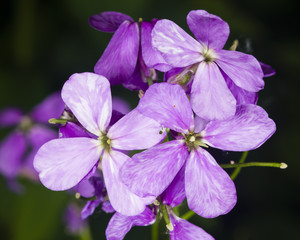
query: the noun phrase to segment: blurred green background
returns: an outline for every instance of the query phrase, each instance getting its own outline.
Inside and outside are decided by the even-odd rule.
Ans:
[[[186,16],[190,10],[203,9],[219,16],[230,24],[231,32],[227,46],[235,39],[240,39],[240,50],[254,54],[257,59],[273,66],[277,72],[275,76],[265,79],[266,87],[259,95],[259,105],[265,108],[277,125],[277,132],[260,148],[249,153],[247,161],[264,161],[285,162],[290,166],[285,170],[266,168],[252,168],[244,169],[235,181],[239,200],[236,206],[228,215],[208,220],[195,216],[190,220],[202,227],[217,239],[239,240],[282,239],[296,240],[300,239],[299,176],[299,135],[300,131],[299,106],[299,26],[296,21],[299,11],[295,0],[278,1],[270,0],[187,0],[183,1],[135,0],[128,1],[120,0],[103,1],[99,0],[12,0],[1,3],[0,60],[0,109],[9,106],[16,106],[28,111],[48,94],[60,89],[69,76],[76,72],[93,71],[93,66],[101,55],[112,34],[97,32],[88,25],[88,16],[105,11],[118,11],[128,14],[137,20],[140,16],[149,21],[153,17],[171,19],[187,31]],[[4,240],[78,239],[66,233],[62,220],[62,214],[70,197],[64,192],[53,192],[38,184],[22,178],[19,180],[26,187],[26,194],[17,195],[8,190],[3,177],[0,175],[0,238]],[[104,233],[109,217],[99,211],[89,219],[93,239],[105,239]],[[150,239],[149,228],[136,227],[127,235],[126,239]],[[134,107],[137,99],[136,93],[125,92],[121,93]],[[239,154],[220,154],[221,160],[238,159]],[[0,140],[4,138],[10,130],[0,130]],[[118,95],[121,88],[113,88],[113,94]],[[161,239],[166,238],[166,230],[162,230]]]

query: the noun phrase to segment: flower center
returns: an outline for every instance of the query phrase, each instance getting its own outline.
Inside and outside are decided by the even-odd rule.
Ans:
[[[208,63],[213,62],[216,58],[216,54],[214,50],[212,49],[208,49],[210,48],[205,47],[201,53],[204,58],[204,61]]]
[[[194,149],[199,146],[204,147],[208,147],[202,140],[202,136],[198,133],[191,132],[186,135],[184,135],[185,142],[189,149],[190,152],[193,148]]]
[[[101,146],[102,146],[106,149],[104,150],[110,151],[111,147],[111,139],[107,137],[106,133],[102,133],[102,135],[98,137],[99,142],[100,140]]]
[[[33,123],[30,117],[26,116],[24,116],[21,120],[20,125],[19,123],[19,127],[22,131],[26,132],[29,131],[33,124]]]

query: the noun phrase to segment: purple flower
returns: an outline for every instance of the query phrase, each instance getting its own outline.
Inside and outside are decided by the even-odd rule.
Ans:
[[[79,233],[83,231],[83,229],[87,227],[87,223],[81,219],[80,210],[80,208],[75,204],[69,204],[65,211],[63,220],[66,226],[67,230],[70,234],[78,235]]]
[[[145,205],[152,203],[155,199],[152,197],[141,198],[131,192],[119,179],[119,169],[124,162],[128,161],[129,157],[119,150],[133,150],[146,149],[160,142],[165,136],[160,124],[150,118],[144,116],[136,110],[130,112],[108,129],[112,113],[112,102],[109,82],[105,77],[91,73],[82,73],[80,74],[73,74],[70,78],[64,85],[62,91],[62,98],[79,122],[93,137],[79,137],[55,139],[43,145],[39,150],[34,160],[34,167],[38,171],[41,182],[48,188],[52,190],[65,190],[73,187],[98,167],[102,170],[106,187],[110,201],[114,209],[119,212],[126,215],[135,215],[140,213],[145,210]]]
[[[241,104],[240,99],[245,99],[249,102],[253,103],[255,101],[256,93],[264,87],[263,74],[260,64],[253,56],[236,51],[222,50],[229,34],[229,26],[222,19],[203,10],[196,10],[189,13],[187,17],[187,23],[198,41],[191,37],[186,32],[173,22],[168,20],[161,20],[157,22],[152,32],[152,41],[153,47],[159,51],[167,63],[174,68],[184,68],[194,73],[190,94],[192,107],[195,113],[200,117],[207,120],[225,119],[234,115],[236,110],[236,105]]]
[[[114,34],[103,54],[96,64],[94,69],[95,73],[102,75],[108,78],[112,85],[122,84],[127,88],[131,90],[146,90],[148,86],[147,82],[149,78],[152,81],[157,79],[157,72],[146,65],[150,64],[153,65],[152,62],[156,63],[158,69],[170,69],[158,52],[153,49],[151,43],[151,32],[157,20],[134,22],[132,18],[122,13],[116,12],[102,12],[102,13],[91,16],[89,20],[90,25],[97,30],[105,32],[114,32]]]
[[[133,192],[142,197],[149,196],[157,196],[163,193],[184,166],[185,168],[179,177],[180,181],[184,181],[184,189],[189,207],[202,217],[210,218],[225,214],[233,208],[236,202],[236,190],[233,182],[228,175],[217,163],[210,153],[202,148],[209,146],[227,151],[247,151],[257,148],[267,140],[275,131],[275,125],[264,110],[258,106],[249,104],[238,106],[234,116],[226,120],[217,120],[208,122],[198,117],[195,119],[188,99],[180,86],[167,83],[153,84],[141,99],[137,109],[144,115],[152,118],[174,131],[178,132],[177,139],[153,147],[134,156],[122,166],[120,174],[123,181]],[[169,192],[170,196],[172,197],[172,192]],[[177,200],[181,202],[181,197]],[[184,176],[184,180],[180,180]]]
[[[36,172],[33,168],[33,158],[38,149],[46,142],[57,137],[57,132],[44,125],[47,124],[49,119],[59,117],[63,110],[64,104],[59,93],[54,93],[48,97],[33,109],[28,115],[24,115],[21,110],[14,108],[8,108],[3,110],[0,114],[0,127],[8,127],[17,125],[16,129],[3,140],[0,146],[0,171],[9,181],[14,180],[17,176],[21,174],[33,179],[37,179]],[[26,152],[27,148],[31,151]]]
[[[146,226],[151,225],[155,223],[157,211],[153,208],[147,207],[144,212],[136,216],[125,216],[119,213],[115,213],[111,219],[107,227],[106,232],[106,238],[109,240],[122,240],[125,236],[130,230],[134,226]],[[166,206],[168,210],[168,215],[172,226],[169,230],[170,238],[172,240],[180,240],[184,239],[193,240],[213,240],[214,238],[199,227],[194,225],[183,219],[178,218],[170,207]]]

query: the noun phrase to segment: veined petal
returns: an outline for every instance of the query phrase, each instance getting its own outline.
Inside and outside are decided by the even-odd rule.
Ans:
[[[30,114],[30,117],[37,122],[44,123],[48,124],[48,120],[52,118],[59,118],[60,116],[63,112],[65,105],[63,101],[59,92],[57,92],[50,95],[44,100],[34,108]]]
[[[69,189],[73,187],[81,181],[93,168],[98,162],[103,149],[102,149],[97,141],[93,139],[79,137],[81,138],[64,138],[51,140],[42,146],[37,153],[34,159],[34,167],[39,174],[41,182],[48,188],[55,191],[59,191]]]
[[[152,43],[152,38],[151,33],[155,24],[156,24],[157,20],[155,19],[151,21],[143,21],[141,27],[141,42],[142,56],[144,61],[147,66],[164,72],[169,70],[172,68],[163,58],[158,50],[153,48]]]
[[[142,197],[147,196],[154,196],[156,197],[162,193],[169,185],[173,180],[185,162],[188,155],[188,151],[183,141],[175,140],[158,145],[140,153],[136,154],[122,166],[120,174],[122,181],[129,187],[131,191]]]
[[[250,55],[236,51],[222,50],[218,52],[218,59],[215,60],[218,65],[233,82],[239,87],[251,92],[257,92],[264,88],[264,84],[263,78],[264,74],[260,65],[256,58]]]
[[[110,85],[108,81],[105,77],[92,73],[81,73],[79,74],[73,74],[70,78],[64,85],[62,91],[62,97],[64,101],[71,110],[83,127],[87,129],[90,132],[98,136],[99,136],[100,132],[104,132],[109,124],[112,112],[112,103],[111,96]]]
[[[276,126],[273,120],[269,118],[265,110],[258,106],[251,104],[246,105],[242,105],[237,107],[236,115],[231,118],[224,121],[213,121],[209,123],[206,127],[203,132],[203,140],[209,145],[213,147],[228,151],[247,151],[258,148],[260,146],[275,132]]]
[[[228,213],[235,205],[237,199],[235,185],[226,172],[218,165],[213,157],[205,150],[201,148],[199,148],[192,151],[191,152],[186,164],[185,179],[185,189],[189,208],[194,211],[199,215],[206,218],[211,218]]]
[[[194,111],[198,116],[206,120],[225,119],[234,115],[236,108],[236,101],[232,94],[229,90],[223,77],[217,65],[213,62],[209,63],[201,62],[198,67],[194,80],[192,84],[191,95],[191,104]]]
[[[171,183],[167,188],[160,196],[164,205],[167,205],[172,207],[172,208],[180,204],[185,198],[185,182],[184,178],[185,172],[185,165],[182,166],[182,167],[175,177]]]
[[[229,25],[219,17],[209,13],[204,10],[194,10],[190,11],[187,17],[187,23],[190,29],[193,33],[198,41],[204,43],[208,48],[218,50],[223,48],[228,38],[230,30],[229,29]]]
[[[11,107],[12,108],[7,108],[1,111],[0,114],[0,127],[6,127],[16,125],[20,123],[22,118],[23,114],[21,110],[17,108],[13,108]]]
[[[166,132],[158,122],[141,114],[135,109],[134,109],[122,118],[110,128],[107,135],[111,140],[111,147],[122,150],[137,150],[146,149],[151,147],[157,144],[163,140],[166,136]]]
[[[133,22],[133,19],[129,16],[123,13],[111,11],[105,11],[107,12],[102,12],[99,14],[92,15],[89,19],[89,25],[95,29],[99,31],[106,32],[111,32],[109,33],[115,32],[122,23],[126,20]]]
[[[178,218],[175,214],[170,214],[170,220],[174,228],[174,230],[173,231],[169,231],[170,239],[171,240],[214,240],[214,238],[209,234],[199,227],[194,225],[191,223],[183,219]]]
[[[132,23],[128,21],[124,21],[117,30],[114,34],[109,43],[107,47],[101,57],[96,64],[94,68],[95,73],[102,75],[108,78],[112,85],[120,84],[127,80],[133,73],[135,69],[137,62],[139,47],[139,30],[138,23]]]
[[[209,121],[199,117],[199,116],[196,115],[195,118],[194,123],[195,121],[195,132],[198,133],[202,131],[208,123]]]
[[[122,183],[119,174],[119,170],[122,165],[130,160],[128,156],[118,151],[111,150],[109,153],[105,151],[102,158],[102,169],[109,199],[111,204],[116,211],[124,215],[131,216],[137,215],[144,211],[146,205],[153,203],[155,199],[154,197],[141,198],[130,191],[127,186]]]
[[[107,227],[106,232],[106,236],[107,240],[119,240],[123,239],[133,226],[146,226],[150,225],[154,223],[156,217],[152,211],[147,207],[142,213],[136,216],[125,216],[119,213],[115,213],[111,219]]]
[[[154,48],[158,49],[167,63],[174,67],[185,67],[201,61],[204,59],[201,53],[203,46],[193,38],[175,23],[169,20],[163,19],[165,20],[159,20],[155,25],[152,31],[152,44]]]
[[[102,200],[98,199],[91,201],[87,201],[87,202],[83,208],[81,212],[81,219],[83,220],[87,218],[94,213],[95,209],[99,206]]]
[[[22,158],[25,152],[26,148],[26,142],[25,137],[23,133],[19,131],[14,131],[9,135],[1,142],[0,149],[0,171],[5,177],[9,178],[13,178],[17,176],[22,165]]]
[[[168,83],[157,83],[159,84],[154,84],[146,91],[144,95],[141,99],[137,108],[139,112],[146,116],[151,118],[159,122],[164,126],[169,128],[177,132],[186,133],[194,128],[194,124],[193,113],[191,108],[190,103],[183,89],[179,85],[175,85]]]

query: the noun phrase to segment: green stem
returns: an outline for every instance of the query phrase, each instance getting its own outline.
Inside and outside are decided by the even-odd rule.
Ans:
[[[150,76],[150,78],[147,78],[147,82],[149,87],[153,84],[153,80]]]
[[[158,240],[159,238],[159,214],[157,214],[155,223],[151,226],[151,239],[154,240]]]
[[[164,205],[162,203],[160,208],[163,215],[163,217],[166,223],[166,225],[169,225],[170,223],[170,221],[166,206]]]
[[[182,217],[181,215],[181,218],[187,220],[191,218],[191,217],[195,215],[195,212],[190,210],[191,211],[186,212]]]
[[[283,163],[267,162],[248,162],[250,163],[245,163],[227,164],[221,164],[219,165],[223,168],[233,168],[240,167],[238,168],[247,167],[251,167],[255,166],[262,167],[274,167],[283,169],[287,168],[287,164]]]
[[[241,170],[241,167],[237,167],[232,173],[230,176],[233,181],[237,176]],[[244,151],[239,161],[239,163],[244,163],[248,155],[248,151],[245,152]]]
[[[91,232],[89,226],[85,227],[80,233],[79,238],[81,240],[92,240]]]

